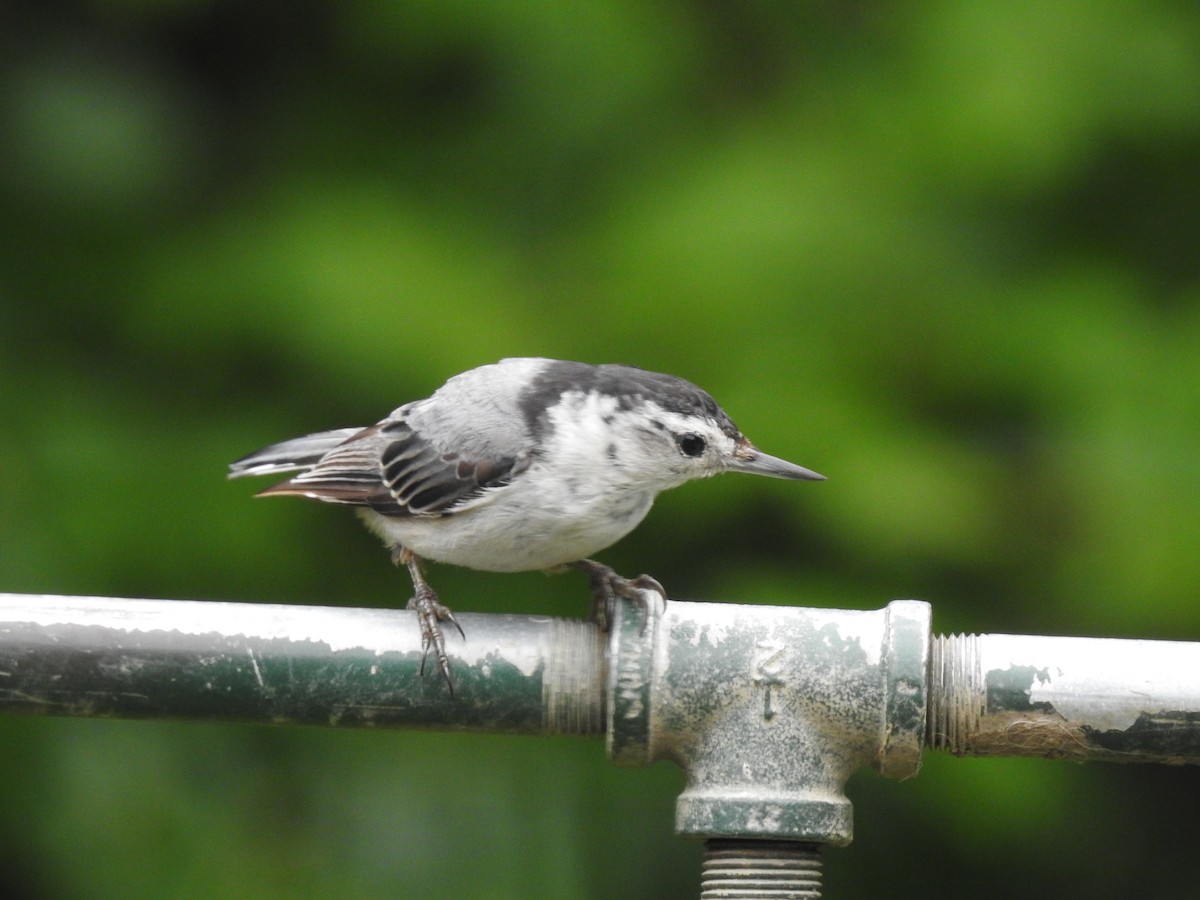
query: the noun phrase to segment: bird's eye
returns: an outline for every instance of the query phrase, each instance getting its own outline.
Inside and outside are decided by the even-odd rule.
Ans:
[[[707,445],[705,439],[701,436],[693,432],[689,432],[679,436],[677,439],[677,444],[681,452],[686,456],[694,458],[703,455]]]

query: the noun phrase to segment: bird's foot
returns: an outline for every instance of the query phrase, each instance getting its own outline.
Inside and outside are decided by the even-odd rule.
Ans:
[[[649,618],[661,615],[668,598],[665,589],[654,577],[644,574],[630,580],[620,576],[610,567],[592,560],[584,559],[568,565],[588,575],[590,589],[593,597],[592,619],[606,632],[611,629],[616,620],[617,604],[621,599],[635,603],[642,612],[641,632],[645,631]]]
[[[449,608],[441,604],[436,593],[424,578],[419,558],[404,546],[397,544],[392,549],[393,562],[398,565],[405,565],[408,569],[414,585],[414,595],[407,604],[407,609],[416,611],[421,631],[421,661],[418,674],[424,675],[426,661],[431,647],[436,654],[440,670],[447,684],[450,694],[454,696],[454,685],[451,675],[441,622],[450,621],[465,641],[465,634]]]
[[[449,608],[440,603],[436,593],[425,582],[416,586],[416,592],[407,604],[407,608],[416,612],[421,630],[421,659],[419,674],[424,675],[426,661],[431,648],[436,655],[439,668],[447,684],[450,694],[454,696],[454,687],[441,623],[448,620],[465,640],[465,634]]]

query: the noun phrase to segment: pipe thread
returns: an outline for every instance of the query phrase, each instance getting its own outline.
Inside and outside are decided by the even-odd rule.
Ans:
[[[820,844],[766,840],[711,839],[706,842],[701,875],[701,900],[817,900],[821,894]]]

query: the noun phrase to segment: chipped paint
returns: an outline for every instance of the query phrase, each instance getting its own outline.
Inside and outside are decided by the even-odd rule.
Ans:
[[[940,636],[934,639],[930,703],[930,744],[960,755],[1020,756],[1129,762],[1200,763],[1200,644],[1162,641],[987,634]]]
[[[1200,688],[1196,678],[1200,670],[1200,646],[1181,642],[1083,638],[989,635],[980,660],[986,675],[990,700],[993,682],[1001,678],[1001,673],[1032,672],[1025,694],[1031,707],[1053,710],[1065,719],[1091,729],[1125,731],[1143,716],[1162,710],[1195,709]]]

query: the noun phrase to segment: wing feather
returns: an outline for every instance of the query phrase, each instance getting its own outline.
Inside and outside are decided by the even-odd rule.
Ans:
[[[283,473],[311,467],[335,448],[363,431],[362,427],[351,427],[312,434],[274,444],[246,456],[230,464],[229,478]]]
[[[390,419],[361,431],[326,452],[305,471],[287,481],[262,491],[259,495],[298,495],[333,503],[368,507],[386,516],[438,516],[458,511],[489,493],[503,487],[528,467],[532,457],[527,453],[466,456],[456,452],[441,452],[403,419]]]

